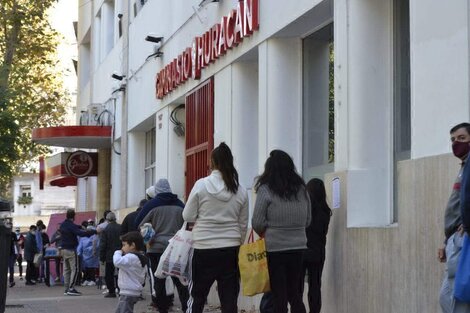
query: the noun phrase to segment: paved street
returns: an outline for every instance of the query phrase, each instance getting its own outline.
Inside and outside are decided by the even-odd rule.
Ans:
[[[59,285],[48,287],[44,284],[38,284],[34,286],[27,286],[15,276],[16,285],[12,288],[8,288],[6,304],[6,313],[79,313],[87,313],[98,312],[103,313],[115,311],[118,300],[118,298],[104,298],[101,290],[98,290],[96,286],[82,286],[76,288],[84,295],[80,296],[67,296],[63,295],[64,287]],[[144,300],[138,302],[135,307],[134,313],[143,313],[158,312],[156,309],[150,306],[150,298],[148,284],[144,291]],[[175,305],[170,312],[178,313],[182,313],[179,305],[179,301],[175,295]],[[207,306],[205,311],[214,313],[219,312],[218,308]]]
[[[27,313],[31,312],[40,313],[73,313],[96,312],[114,312],[118,299],[116,298],[104,298],[102,291],[90,286],[76,287],[84,295],[80,296],[67,296],[63,295],[64,287],[60,285],[49,287],[43,284],[38,284],[34,286],[25,286],[24,282],[17,279],[15,288],[8,288],[6,307],[6,313],[10,313],[23,312]],[[148,288],[146,288],[145,300],[137,302],[134,313],[138,313],[157,312],[157,310],[149,306],[150,302],[150,297]],[[176,308],[175,312],[179,312]]]

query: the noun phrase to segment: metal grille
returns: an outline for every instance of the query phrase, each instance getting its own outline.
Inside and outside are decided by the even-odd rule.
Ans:
[[[209,173],[210,155],[214,145],[213,135],[214,129],[214,104],[213,77],[203,83],[186,97],[186,176],[186,196],[187,198],[195,182]]]

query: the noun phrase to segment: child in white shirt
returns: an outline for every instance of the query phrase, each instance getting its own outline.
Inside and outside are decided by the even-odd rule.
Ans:
[[[144,249],[143,239],[140,233],[136,231],[133,231],[126,234],[121,237],[122,243],[122,249],[115,251],[113,258],[113,262],[116,268],[119,268],[118,281],[118,285],[120,288],[120,297],[116,312],[117,313],[132,313],[134,308],[134,304],[138,301],[142,291],[147,271],[147,258],[142,252]]]

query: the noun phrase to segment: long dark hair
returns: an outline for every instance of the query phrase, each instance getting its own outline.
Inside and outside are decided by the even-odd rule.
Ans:
[[[328,205],[326,201],[326,192],[323,180],[317,178],[313,178],[307,183],[306,187],[310,197],[311,201],[312,212],[315,212],[317,210],[323,210],[331,216],[332,215],[332,211]]]
[[[289,200],[294,196],[297,200],[297,195],[300,189],[303,187],[305,188],[305,183],[301,176],[297,172],[292,158],[285,152],[281,150],[272,150],[267,160],[266,160],[264,172],[259,176],[255,185],[255,189],[257,192],[260,186],[266,184],[273,193],[284,199]]]
[[[238,192],[239,182],[238,173],[233,164],[233,156],[229,147],[223,142],[211,152],[211,157],[212,167],[220,171],[222,175],[222,177],[227,189],[234,194]]]

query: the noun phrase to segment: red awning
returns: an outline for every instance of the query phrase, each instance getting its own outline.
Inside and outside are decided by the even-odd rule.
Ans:
[[[37,143],[45,145],[62,147],[90,149],[111,148],[111,142],[112,126],[61,126],[56,127],[39,128],[33,129],[32,140]]]

